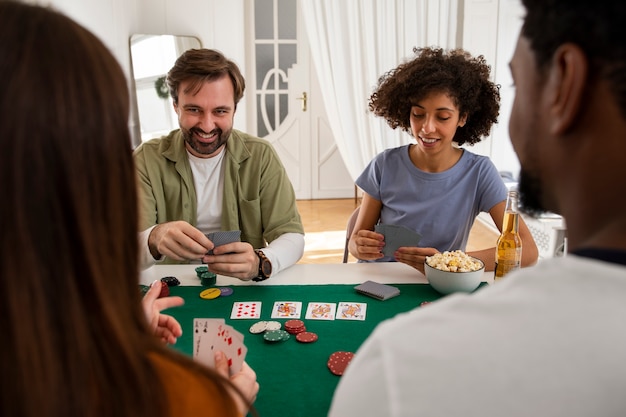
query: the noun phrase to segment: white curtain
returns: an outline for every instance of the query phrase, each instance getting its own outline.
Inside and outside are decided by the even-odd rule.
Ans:
[[[384,120],[373,115],[368,109],[368,99],[376,85],[379,77],[403,61],[412,57],[414,47],[431,46],[451,48],[456,46],[457,20],[457,0],[300,0],[312,56],[321,86],[324,103],[339,151],[351,176],[355,179],[374,156],[385,149],[409,143],[412,139],[407,133],[389,128]]]

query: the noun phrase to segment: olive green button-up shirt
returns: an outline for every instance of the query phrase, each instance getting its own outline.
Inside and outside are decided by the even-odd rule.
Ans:
[[[294,191],[283,165],[269,142],[233,129],[224,149],[224,183],[221,225],[222,230],[241,230],[241,240],[249,243],[255,248],[261,248],[284,233],[304,233],[303,228],[296,204]],[[181,130],[174,130],[167,136],[145,142],[135,149],[134,158],[137,171],[140,214],[140,232],[154,225],[177,220],[184,220],[195,226],[197,222],[197,200],[192,173]]]

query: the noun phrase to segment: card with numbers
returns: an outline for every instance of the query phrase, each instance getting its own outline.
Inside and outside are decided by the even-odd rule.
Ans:
[[[231,375],[235,373],[239,372],[247,354],[247,349],[243,342],[244,338],[243,334],[237,331],[229,325],[225,324],[224,319],[210,319],[196,318],[194,321],[194,333],[193,337],[194,348],[193,355],[196,360],[210,367],[215,367],[215,352],[219,351],[223,352],[227,359]]]
[[[232,309],[231,314],[231,319],[256,319],[260,318],[261,312],[261,301],[247,301],[245,302],[235,302]]]
[[[271,316],[271,318],[300,318],[302,307],[302,303],[298,301],[276,301],[274,304]]]
[[[367,304],[358,302],[340,302],[337,307],[336,318],[338,320],[365,320],[366,314]]]
[[[307,308],[305,318],[313,320],[335,320],[336,307],[336,303],[324,302],[309,302]]]

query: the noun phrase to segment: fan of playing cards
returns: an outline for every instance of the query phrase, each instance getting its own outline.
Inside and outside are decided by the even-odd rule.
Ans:
[[[193,355],[196,360],[210,367],[214,367],[215,363],[214,356],[216,351],[222,351],[228,360],[231,375],[240,371],[246,355],[247,349],[243,342],[244,336],[235,330],[229,325],[225,324],[225,319],[196,318],[194,322]]]

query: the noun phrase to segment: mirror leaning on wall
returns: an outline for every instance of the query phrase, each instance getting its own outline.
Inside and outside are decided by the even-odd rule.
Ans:
[[[141,142],[168,134],[172,130],[178,128],[177,117],[174,111],[165,80],[165,76],[174,64],[175,60],[187,49],[201,48],[201,41],[196,37],[188,36],[136,34],[130,37],[130,49],[139,127],[138,134]]]

